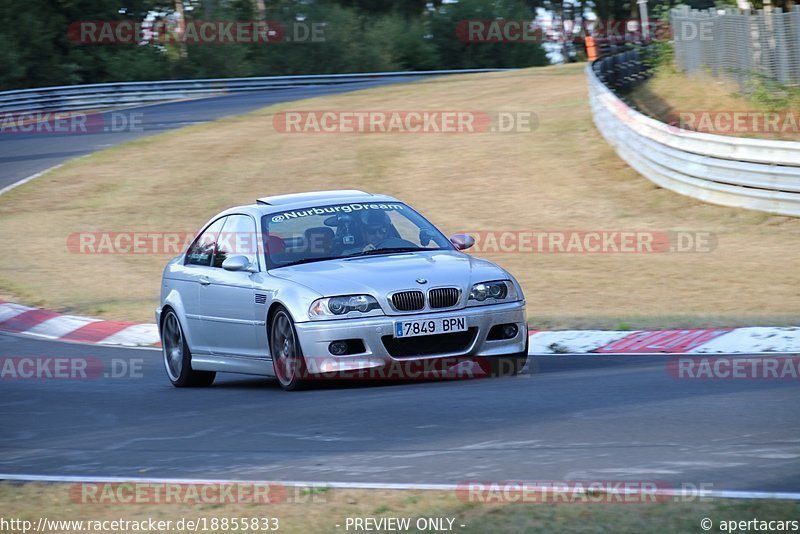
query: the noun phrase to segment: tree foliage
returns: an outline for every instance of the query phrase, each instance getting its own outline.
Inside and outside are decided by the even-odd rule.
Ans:
[[[426,70],[477,67],[521,67],[548,64],[540,43],[467,43],[459,40],[456,30],[459,21],[467,19],[499,19],[532,20],[538,1],[510,0],[460,0],[456,3],[420,0],[119,0],[28,0],[23,4],[16,2],[0,2],[0,89],[10,89],[41,86],[164,79],[359,72],[393,70]],[[82,21],[116,21],[175,20],[176,11],[182,11],[187,22],[205,20],[249,21],[262,19],[281,22],[290,39],[271,43],[204,44],[184,44],[147,41],[130,44],[84,44],[69,38],[70,25]],[[321,29],[322,39],[293,39],[296,30],[315,26]]]

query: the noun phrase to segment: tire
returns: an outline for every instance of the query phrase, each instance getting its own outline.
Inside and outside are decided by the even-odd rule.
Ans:
[[[207,371],[196,371],[191,368],[191,353],[187,343],[177,316],[172,309],[168,309],[163,320],[161,331],[162,352],[165,369],[168,377],[174,387],[208,387],[214,382],[216,373]]]
[[[281,387],[287,391],[294,391],[306,388],[308,385],[306,365],[298,339],[294,323],[288,311],[281,306],[274,314],[270,322],[269,333],[270,350],[272,357],[275,374]]]

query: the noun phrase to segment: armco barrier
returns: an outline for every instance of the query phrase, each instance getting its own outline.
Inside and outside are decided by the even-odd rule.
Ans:
[[[452,70],[321,75],[281,76],[265,77],[129,82],[51,87],[0,92],[0,113],[16,114],[29,112],[66,111],[123,107],[161,101],[201,97],[240,92],[286,89],[299,87],[364,83],[378,79],[407,78],[411,79],[432,76],[501,71],[509,69],[469,69],[465,70]]]
[[[615,149],[619,156],[638,172],[661,187],[714,204],[752,209],[781,215],[800,216],[800,142],[779,141],[722,136],[683,130],[652,119],[633,109],[603,84],[598,74],[608,69],[602,62],[613,61],[613,57],[600,59],[586,69],[588,79],[590,100],[595,124],[602,135]]]

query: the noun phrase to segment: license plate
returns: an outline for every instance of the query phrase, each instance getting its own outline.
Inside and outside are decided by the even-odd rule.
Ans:
[[[402,321],[395,322],[394,338],[440,334],[467,331],[466,317],[450,317],[448,318],[442,318],[422,320]]]

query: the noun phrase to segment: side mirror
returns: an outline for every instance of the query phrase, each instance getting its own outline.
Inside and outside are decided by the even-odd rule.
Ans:
[[[455,246],[457,250],[465,250],[470,248],[475,245],[475,239],[471,235],[465,234],[455,234],[450,237],[450,242]]]
[[[247,271],[254,272],[251,268],[251,264],[247,257],[242,255],[235,255],[227,258],[223,261],[222,266],[223,269],[229,271]]]

